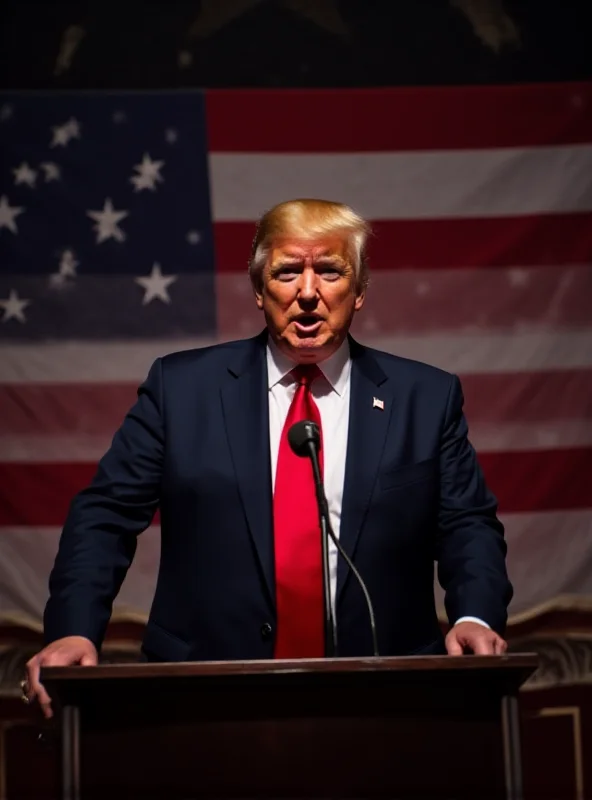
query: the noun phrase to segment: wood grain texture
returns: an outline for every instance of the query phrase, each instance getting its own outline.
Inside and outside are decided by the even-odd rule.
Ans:
[[[241,661],[122,664],[104,664],[93,667],[45,667],[42,672],[42,681],[50,685],[66,681],[86,681],[124,679],[162,679],[180,677],[247,675],[325,674],[334,673],[354,675],[358,673],[406,673],[439,671],[464,673],[476,670],[511,672],[518,670],[521,677],[529,674],[537,667],[537,656],[533,653],[496,656],[480,656],[468,655],[461,657],[441,656],[362,658]]]

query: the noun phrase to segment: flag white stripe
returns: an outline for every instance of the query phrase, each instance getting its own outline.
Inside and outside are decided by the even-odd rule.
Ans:
[[[515,595],[510,608],[510,619],[556,597],[568,594],[584,597],[592,595],[592,509],[574,511],[535,512],[500,515],[505,526],[508,545],[508,570],[515,589]],[[7,526],[0,533],[0,621],[18,613],[40,622],[47,591],[46,581],[39,581],[39,575],[48,575],[57,551],[60,527],[11,527]],[[152,525],[139,537],[136,557],[114,606],[115,613],[126,611],[142,616],[147,614],[153,597],[160,554],[160,528]],[[442,590],[436,586],[437,604],[442,609]]]
[[[509,609],[510,621],[515,617],[554,598],[567,594],[585,597],[592,595],[592,508],[574,511],[534,512],[499,515],[505,526],[508,545],[507,563],[509,576],[514,586],[515,594]],[[443,606],[443,593],[437,586],[436,595],[439,608]]]
[[[592,446],[592,426],[589,419],[580,420],[574,419],[532,423],[514,422],[487,425],[472,421],[470,409],[466,409],[470,429],[469,437],[479,453],[509,452],[527,450],[546,450],[556,448]],[[10,435],[0,436],[0,463],[27,463],[32,462],[55,463],[93,463],[100,459],[111,445],[113,434],[123,420],[123,415],[113,422],[112,431],[93,435],[78,434],[32,435]]]
[[[455,373],[470,374],[527,371],[566,368],[586,368],[592,365],[592,330],[574,331],[535,331],[528,333],[513,332],[492,334],[467,331],[463,334],[440,334],[433,332],[429,335],[372,337],[368,334],[358,333],[353,325],[352,332],[365,344],[381,350],[430,364]]]
[[[542,330],[529,332],[488,333],[470,332],[454,334],[432,332],[428,335],[374,337],[353,325],[352,332],[364,345],[430,364],[455,373],[474,374],[560,369],[589,368],[592,364],[592,329],[569,331]],[[172,352],[214,344],[214,340],[157,340],[137,342],[55,343],[43,345],[0,345],[0,384],[28,382],[32,383],[136,382],[143,380],[154,359]]]
[[[592,144],[568,146],[425,152],[402,152],[335,154],[314,154],[212,153],[209,158],[213,217],[215,221],[253,221],[273,205],[292,197],[316,197],[338,200],[352,205],[359,213],[372,220],[386,219],[471,218],[556,213],[592,210]]]
[[[56,555],[61,528],[55,527],[6,526],[0,530],[0,622],[12,615],[28,616],[40,622],[47,595],[47,580]],[[134,609],[147,610],[151,604],[156,583],[156,572],[160,555],[160,526],[150,526],[138,539],[138,547],[134,561],[114,606],[114,610]]]

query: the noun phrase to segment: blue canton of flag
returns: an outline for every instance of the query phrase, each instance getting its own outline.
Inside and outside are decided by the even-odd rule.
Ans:
[[[216,332],[215,273],[209,191],[204,96],[199,91],[150,93],[0,93],[0,339],[22,341],[176,338],[184,336],[210,336]]]

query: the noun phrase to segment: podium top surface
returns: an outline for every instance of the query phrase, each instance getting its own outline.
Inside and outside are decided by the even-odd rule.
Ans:
[[[449,656],[417,656],[283,660],[153,663],[101,664],[97,666],[44,667],[41,672],[41,682],[55,684],[77,682],[150,679],[162,680],[178,678],[197,679],[205,677],[307,675],[313,676],[346,675],[374,673],[469,673],[497,673],[499,677],[512,675],[520,683],[530,676],[538,666],[538,656],[532,652],[491,656],[466,655],[457,657]]]

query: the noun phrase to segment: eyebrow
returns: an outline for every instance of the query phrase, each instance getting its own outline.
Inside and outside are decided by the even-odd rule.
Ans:
[[[337,265],[344,265],[348,262],[339,255],[320,255],[315,261],[315,263],[323,263]]]
[[[304,259],[300,256],[284,255],[271,264],[270,268],[272,272],[279,270],[284,266],[298,264],[302,263]],[[328,255],[321,255],[313,262],[316,264],[323,264],[337,266],[344,266],[348,262],[339,255]]]

